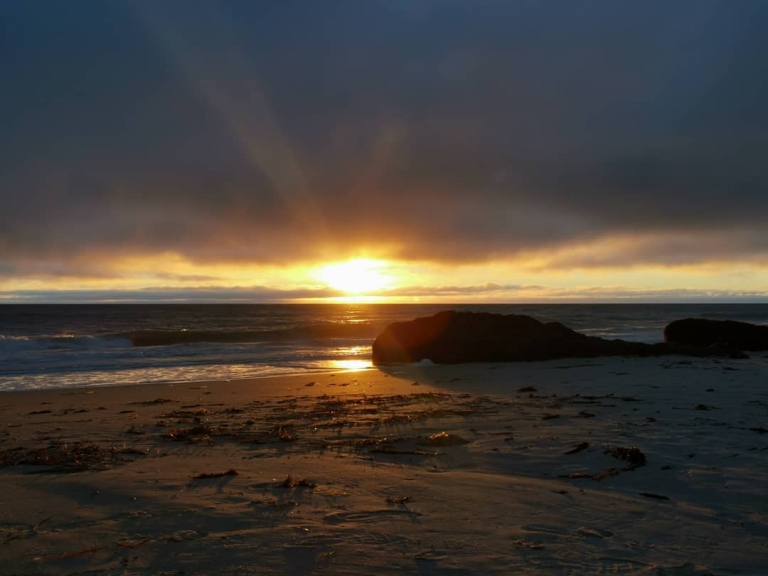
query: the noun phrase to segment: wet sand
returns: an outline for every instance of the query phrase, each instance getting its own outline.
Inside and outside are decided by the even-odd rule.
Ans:
[[[0,459],[0,561],[6,574],[595,574],[763,574],[768,563],[768,359],[732,361],[679,358],[647,359],[614,358],[496,365],[424,366],[242,381],[0,393]]]

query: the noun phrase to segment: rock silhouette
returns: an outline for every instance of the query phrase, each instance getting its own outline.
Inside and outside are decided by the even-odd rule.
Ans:
[[[753,351],[768,350],[768,326],[763,326],[742,322],[727,320],[714,320],[694,318],[688,318],[671,322],[664,330],[664,338],[666,342],[700,346],[708,346],[723,344],[743,350]]]
[[[740,357],[738,351],[724,346],[706,347],[673,343],[648,344],[590,337],[572,330],[557,322],[543,323],[529,316],[447,311],[432,316],[390,324],[375,340],[372,347],[372,362],[377,365],[418,362],[425,359],[440,364],[483,362],[537,361],[564,358],[611,356],[653,356],[677,354],[701,356],[721,356]]]

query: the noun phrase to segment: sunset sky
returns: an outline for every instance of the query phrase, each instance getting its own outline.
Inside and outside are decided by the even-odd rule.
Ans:
[[[350,298],[411,302],[690,301],[768,301],[768,2],[757,0],[583,0],[482,0],[46,1],[8,0],[0,11],[0,302],[178,301],[211,302],[335,301]]]

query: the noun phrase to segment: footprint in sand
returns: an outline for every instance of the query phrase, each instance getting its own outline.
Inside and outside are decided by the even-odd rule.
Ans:
[[[541,524],[529,524],[527,525],[521,526],[522,530],[529,532],[536,532],[545,533],[564,536],[569,534],[568,530],[562,527],[557,526],[553,526]]]
[[[611,538],[614,534],[612,531],[595,528],[579,527],[577,531],[580,535],[588,537],[597,538]]]
[[[414,511],[395,509],[382,509],[378,510],[359,512],[337,512],[326,515],[323,519],[324,522],[330,524],[341,524],[351,522],[369,522],[374,521],[387,520],[397,516],[409,519],[414,519],[423,515]]]
[[[534,541],[526,540],[515,540],[510,542],[511,544],[524,548],[532,550],[542,550],[546,548],[546,547],[543,543]]]

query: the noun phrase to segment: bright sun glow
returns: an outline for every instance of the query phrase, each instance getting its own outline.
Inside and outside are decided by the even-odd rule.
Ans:
[[[317,272],[317,277],[331,287],[349,294],[358,295],[372,292],[386,288],[393,280],[382,271],[388,266],[385,262],[367,259],[356,259],[344,262],[326,265]]]
[[[367,360],[361,360],[352,359],[348,360],[333,360],[332,363],[333,367],[341,370],[350,371],[360,371],[369,369],[373,368],[371,362]]]

